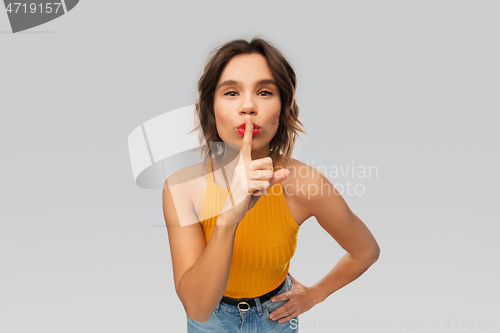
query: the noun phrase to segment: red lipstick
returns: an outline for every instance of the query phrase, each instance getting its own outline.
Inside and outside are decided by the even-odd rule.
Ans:
[[[244,124],[239,125],[236,129],[239,134],[243,136],[244,136],[245,131],[246,127],[246,123],[242,123]],[[253,123],[253,127],[252,136],[254,136],[260,132],[260,128],[257,124]]]
[[[246,127],[246,123],[243,123],[236,128],[240,129],[242,129],[240,128],[245,129]],[[253,129],[260,129],[260,126],[256,125],[258,124],[253,123]]]

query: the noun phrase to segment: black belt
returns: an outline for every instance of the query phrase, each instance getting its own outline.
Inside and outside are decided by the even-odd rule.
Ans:
[[[228,304],[232,305],[237,306],[239,310],[246,311],[248,311],[252,306],[256,306],[255,300],[252,298],[236,299],[225,296],[224,295],[221,301]],[[286,277],[285,280],[276,288],[268,293],[265,294],[255,298],[259,298],[261,304],[266,301],[270,299],[279,292],[284,285],[286,281]],[[244,300],[246,301],[241,301]]]

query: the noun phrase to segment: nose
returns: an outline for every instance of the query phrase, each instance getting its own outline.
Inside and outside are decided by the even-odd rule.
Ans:
[[[257,114],[257,106],[252,95],[251,94],[247,94],[244,98],[241,99],[241,103],[239,107],[239,113],[242,114],[249,114],[247,115]]]

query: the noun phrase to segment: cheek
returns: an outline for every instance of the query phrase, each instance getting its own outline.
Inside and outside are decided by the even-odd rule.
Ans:
[[[277,128],[279,126],[280,116],[280,111],[281,111],[279,108],[278,112],[275,113],[271,121],[272,124]]]
[[[219,135],[221,139],[226,140],[228,135],[228,124],[227,117],[224,116],[224,113],[220,112],[220,110],[216,110],[214,107],[214,112],[216,124],[216,128]]]
[[[276,122],[276,126],[279,122],[280,115],[281,113],[281,101],[278,100],[278,101],[274,107],[275,112],[274,115],[273,120],[277,121]]]

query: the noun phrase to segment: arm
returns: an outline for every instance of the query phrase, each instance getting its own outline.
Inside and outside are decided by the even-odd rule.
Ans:
[[[313,175],[306,181],[320,189],[319,193],[314,195],[310,194],[308,198],[301,198],[308,210],[310,215],[315,217],[324,230],[328,232],[347,253],[343,256],[328,274],[313,286],[310,287],[318,303],[323,301],[331,294],[356,279],[361,275],[373,264],[377,261],[380,253],[380,249],[375,239],[367,227],[355,213],[350,209],[345,201],[329,180],[315,169]]]
[[[315,216],[319,223],[347,252],[326,276],[317,283],[310,287],[303,285],[290,274],[292,285],[289,291],[272,298],[273,302],[288,300],[285,304],[270,313],[269,319],[277,320],[281,323],[291,320],[324,300],[331,294],[356,279],[372,265],[378,259],[380,250],[376,241],[366,226],[350,209],[340,194],[324,175],[312,167],[301,162],[296,164],[301,168],[308,168],[308,177],[293,177],[296,181],[295,188],[292,192],[298,199],[294,201],[300,210],[308,217]],[[299,190],[304,187],[308,189],[306,192]],[[284,187],[287,192],[289,186]]]
[[[269,319],[277,320],[281,323],[288,321],[307,311],[317,304],[325,300],[329,295],[355,280],[377,261],[380,251],[377,243],[365,224],[350,209],[340,194],[325,176],[313,168],[306,165],[302,166],[310,168],[309,172],[312,176],[304,178],[297,178],[297,188],[320,189],[312,192],[301,194],[297,190],[298,204],[302,210],[310,216],[315,216],[319,223],[337,242],[347,252],[324,278],[311,287],[305,286],[298,281],[290,274],[292,282],[292,288],[287,292],[272,298],[273,302],[287,300],[289,301],[269,314]]]
[[[181,301],[188,317],[199,322],[206,322],[221,299],[227,286],[237,225],[227,224],[220,215],[208,243],[206,244],[202,228],[196,216],[187,190],[182,190],[182,186],[173,186],[170,190],[167,179],[163,191],[163,208],[170,246],[176,293]],[[181,227],[180,220],[183,222]]]

